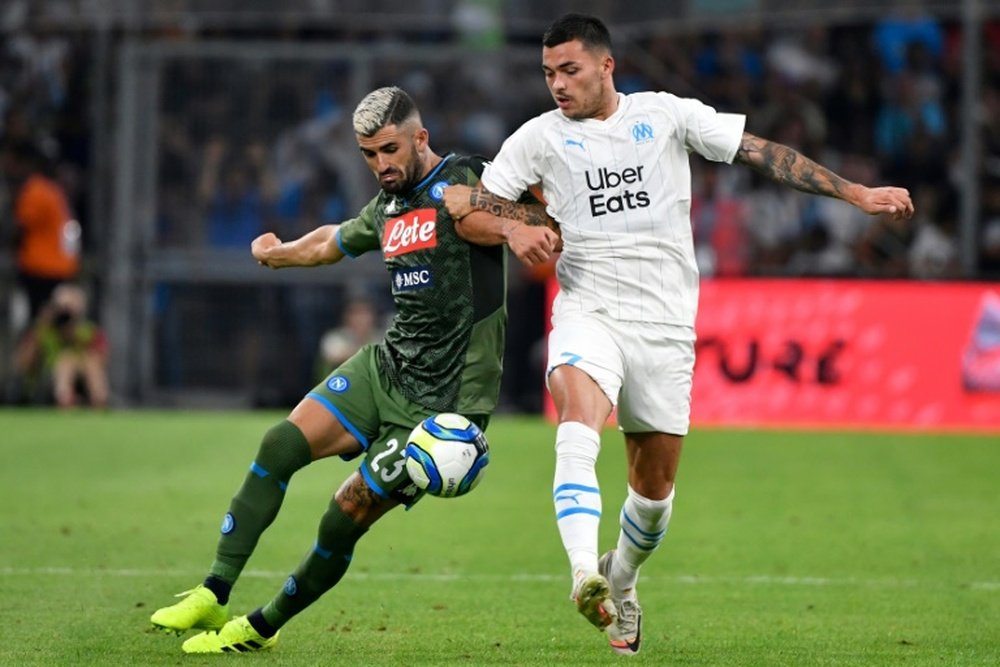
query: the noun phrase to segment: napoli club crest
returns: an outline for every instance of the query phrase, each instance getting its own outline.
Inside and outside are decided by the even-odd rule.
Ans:
[[[328,380],[326,384],[329,390],[335,393],[343,393],[349,388],[350,384],[349,380],[345,377],[341,375],[335,375]]]
[[[429,194],[432,200],[437,201],[442,201],[444,194],[444,189],[450,184],[446,181],[439,181],[432,185],[429,190]]]

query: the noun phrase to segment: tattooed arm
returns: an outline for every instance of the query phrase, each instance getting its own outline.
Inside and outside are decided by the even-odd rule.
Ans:
[[[820,165],[787,146],[744,132],[734,162],[745,164],[764,176],[780,184],[786,185],[807,193],[823,195],[843,200],[870,214],[886,213],[895,218],[909,218],[913,212],[913,206],[908,190],[896,187],[880,187],[872,188],[845,180],[830,170]]]
[[[452,217],[456,220],[456,230],[463,239],[481,245],[496,245],[507,243],[516,256],[527,265],[539,264],[549,259],[552,253],[561,249],[561,241],[558,224],[546,214],[544,204],[538,202],[530,203],[513,202],[490,193],[480,183],[473,188],[461,185],[453,185],[445,188],[444,203]]]
[[[511,201],[493,194],[487,190],[480,183],[468,191],[468,202],[470,209],[480,210],[490,213],[496,217],[519,221],[532,226],[553,226],[553,222],[545,212],[545,206],[540,203],[527,204]]]

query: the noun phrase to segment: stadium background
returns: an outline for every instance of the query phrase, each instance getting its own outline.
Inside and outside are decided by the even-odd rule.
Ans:
[[[83,282],[93,296],[93,311],[109,334],[115,405],[251,407],[289,405],[311,385],[318,341],[351,297],[368,298],[385,313],[390,306],[377,256],[330,269],[264,272],[248,257],[248,239],[267,229],[287,238],[356,211],[375,190],[350,134],[349,113],[365,91],[395,83],[415,94],[436,149],[493,155],[508,132],[551,104],[538,68],[540,34],[552,18],[567,10],[595,11],[609,22],[616,38],[617,82],[620,90],[660,89],[701,98],[722,110],[747,113],[750,131],[793,145],[852,179],[909,187],[919,216],[905,229],[857,216],[848,207],[759,183],[745,170],[713,167],[696,159],[695,227],[699,257],[710,292],[756,288],[744,278],[834,279],[849,293],[865,280],[890,280],[920,308],[923,287],[954,283],[977,292],[956,311],[938,311],[933,321],[953,323],[952,383],[978,325],[991,327],[990,282],[1000,276],[1000,5],[988,0],[865,2],[733,0],[542,2],[479,0],[338,1],[334,0],[236,1],[10,0],[0,8],[0,142],[27,138],[42,148],[84,227]],[[511,337],[502,409],[536,413],[542,406],[540,371],[546,278],[511,264]],[[12,342],[25,323],[14,279],[13,227],[4,191],[0,235],[0,380],[8,386]],[[996,395],[976,394],[980,426],[996,429]],[[918,411],[876,396],[858,410],[907,416]],[[910,331],[926,335],[913,357],[945,334],[918,321]],[[802,333],[821,348],[833,331]],[[816,284],[788,282],[794,299]],[[897,377],[886,368],[867,368],[869,377]],[[771,371],[791,376],[780,360]]]

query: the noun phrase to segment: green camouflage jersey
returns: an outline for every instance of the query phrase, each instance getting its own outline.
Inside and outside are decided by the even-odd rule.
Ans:
[[[506,246],[483,247],[467,243],[457,235],[454,222],[442,204],[443,188],[450,184],[476,185],[483,168],[483,159],[449,155],[406,195],[392,195],[381,191],[357,216],[339,226],[336,237],[339,248],[350,257],[381,248],[397,312],[378,350],[379,363],[389,377],[408,399],[438,412],[453,411],[468,415],[492,413],[498,400],[506,326]]]

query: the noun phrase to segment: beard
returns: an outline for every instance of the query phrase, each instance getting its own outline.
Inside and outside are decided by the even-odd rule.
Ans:
[[[395,181],[389,184],[382,182],[380,175],[380,185],[383,191],[389,194],[397,195],[409,191],[416,183],[420,174],[420,160],[415,150],[413,150],[411,157],[403,167],[392,169],[389,173],[393,173],[396,177]]]
[[[380,180],[380,186],[383,191],[389,194],[400,194],[408,189],[410,179],[406,178],[406,176],[400,172],[399,177],[394,181],[390,183],[386,183]]]

